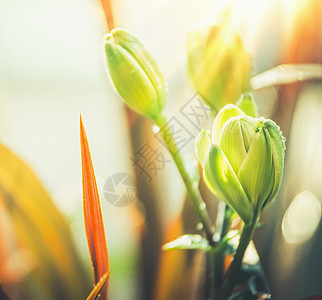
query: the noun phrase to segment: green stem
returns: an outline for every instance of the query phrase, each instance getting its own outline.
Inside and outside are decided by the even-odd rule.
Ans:
[[[231,219],[233,212],[231,208],[223,202],[221,200],[218,206],[218,211],[216,221],[216,228],[215,241],[221,242],[227,234],[229,231],[231,224]],[[218,289],[221,285],[223,280],[224,264],[226,254],[225,249],[221,249],[217,251],[216,250],[215,256],[216,254],[215,261],[215,270],[216,278],[215,285]]]
[[[209,274],[210,292],[210,299],[213,300],[215,299],[216,288],[215,284],[216,280],[216,256],[215,247],[212,247],[210,251],[208,252],[209,258]]]
[[[221,201],[220,202],[218,206],[218,211],[216,219],[216,241],[221,241],[226,235],[229,231],[231,224],[231,219],[233,212],[233,211],[228,205]]]
[[[228,299],[236,284],[241,268],[243,258],[246,250],[252,238],[256,225],[258,221],[259,217],[257,214],[255,214],[251,223],[247,224],[244,225],[240,238],[239,244],[233,261],[228,271],[227,278],[225,282],[226,291],[225,294],[226,295],[225,299]]]
[[[185,164],[182,156],[178,148],[174,139],[171,131],[168,127],[166,118],[162,115],[156,120],[156,125],[160,128],[160,132],[165,143],[174,160],[177,167],[180,173],[186,187],[188,195],[191,200],[195,210],[202,224],[207,237],[208,242],[212,247],[215,244],[213,238],[215,230],[208,213],[206,207],[205,203],[202,198],[200,193],[198,187],[199,182],[193,180],[189,171]]]

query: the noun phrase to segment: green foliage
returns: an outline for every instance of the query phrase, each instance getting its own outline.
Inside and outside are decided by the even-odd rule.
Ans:
[[[201,236],[196,234],[185,234],[187,235],[183,235],[172,241],[163,245],[163,250],[188,249],[186,250],[199,250],[210,251],[211,249],[210,245],[209,245],[208,241]]]

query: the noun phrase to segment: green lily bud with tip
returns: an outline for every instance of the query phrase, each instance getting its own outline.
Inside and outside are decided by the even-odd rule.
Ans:
[[[164,107],[167,95],[167,85],[156,61],[147,48],[133,35],[129,32],[123,29],[115,29],[106,35],[104,43],[107,69],[111,79],[117,91],[129,107],[155,121],[160,115]]]
[[[237,106],[247,115],[255,118],[259,116],[258,108],[251,93],[245,93],[244,95],[243,93],[236,103]]]
[[[231,104],[224,107],[218,114],[214,122],[211,140],[206,131],[202,131],[196,139],[196,152],[204,170],[204,177],[208,186],[215,195],[232,207],[246,224],[252,221],[254,214],[259,215],[261,211],[273,201],[280,187],[281,183],[284,165],[285,145],[285,140],[279,128],[272,120],[261,118],[254,118],[246,115],[237,107]]]
[[[200,29],[193,30],[188,34],[186,42],[188,72],[194,89],[202,95],[206,104],[212,109],[216,111],[220,110],[225,104],[236,102],[242,93],[248,90],[252,67],[251,57],[247,52],[239,35],[226,23],[221,23],[217,25],[206,26]]]

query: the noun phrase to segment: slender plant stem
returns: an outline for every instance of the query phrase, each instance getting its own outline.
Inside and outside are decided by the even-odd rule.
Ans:
[[[224,214],[224,218],[222,226],[222,229],[220,235],[220,240],[221,240],[226,236],[230,229],[231,225],[232,218],[233,212],[232,208],[231,208],[227,205],[225,205]]]
[[[233,212],[231,208],[223,202],[220,202],[218,206],[218,211],[216,221],[216,227],[215,242],[220,242],[226,236],[229,231],[231,224],[231,219]],[[215,258],[214,257],[215,263],[215,275],[216,273],[215,281],[215,285],[218,289],[222,284],[223,280],[224,264],[226,254],[225,249],[221,249],[214,252]]]
[[[210,251],[208,252],[209,256],[209,273],[210,291],[210,299],[213,300],[215,299],[216,289],[216,284],[215,286],[216,278],[216,258],[215,247],[212,247]]]
[[[217,241],[221,241],[226,235],[229,231],[231,223],[231,219],[233,212],[233,211],[228,205],[221,201],[220,202],[218,206],[218,210],[216,220],[216,227],[215,240]]]
[[[198,186],[199,182],[194,180],[193,179],[191,173],[188,169],[178,148],[170,128],[167,125],[167,120],[162,114],[156,121],[157,126],[160,128],[160,132],[165,143],[174,160],[186,187],[188,195],[201,222],[209,243],[213,247],[215,243],[213,238],[215,230],[208,213],[205,202],[203,200],[199,191]]]
[[[244,225],[240,238],[239,244],[233,261],[228,271],[227,278],[225,284],[226,290],[225,295],[226,295],[225,299],[229,297],[235,286],[239,275],[242,263],[243,258],[246,250],[252,238],[256,225],[258,221],[259,217],[257,214],[255,214],[251,223],[247,224]]]

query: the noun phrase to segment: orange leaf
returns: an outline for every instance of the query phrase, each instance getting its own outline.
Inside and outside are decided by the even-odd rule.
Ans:
[[[224,266],[224,273],[225,275],[230,266],[232,262],[234,257],[233,254],[229,254],[225,257]]]
[[[109,264],[108,255],[103,220],[101,210],[99,196],[94,171],[86,134],[81,117],[80,115],[80,137],[81,145],[82,167],[83,198],[83,203],[85,226],[86,233],[89,250],[94,271],[94,276],[95,284],[97,284],[105,273],[109,273]],[[102,293],[102,300],[107,292],[107,286],[105,286]]]
[[[114,18],[112,9],[112,5],[111,0],[101,0],[102,7],[104,12],[108,27],[109,32],[115,28]]]
[[[109,274],[107,273],[105,273],[101,278],[100,280],[95,286],[90,294],[86,300],[97,300],[101,298],[101,293],[103,289],[106,285],[107,281],[109,277]]]

